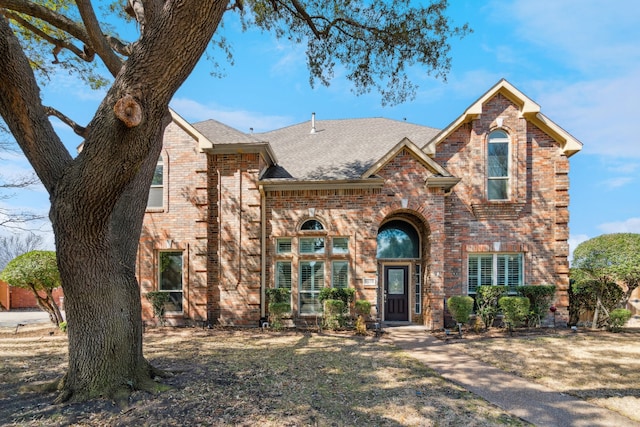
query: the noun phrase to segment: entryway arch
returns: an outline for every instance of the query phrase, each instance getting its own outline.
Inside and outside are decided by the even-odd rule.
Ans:
[[[386,219],[379,227],[376,241],[377,245],[376,255],[378,267],[379,287],[381,313],[383,321],[420,321],[423,307],[424,275],[428,259],[429,250],[428,245],[429,228],[425,221],[416,215],[408,212],[394,214]]]

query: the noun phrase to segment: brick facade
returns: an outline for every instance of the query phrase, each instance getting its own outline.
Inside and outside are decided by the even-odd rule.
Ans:
[[[299,311],[299,278],[301,261],[324,261],[324,284],[331,285],[331,261],[348,261],[348,284],[356,290],[356,299],[369,299],[375,308],[372,314],[384,318],[385,306],[383,276],[385,266],[407,266],[410,278],[408,295],[409,319],[437,330],[445,325],[444,301],[448,296],[467,293],[469,254],[522,253],[524,284],[557,284],[556,304],[566,317],[568,276],[569,162],[566,146],[559,142],[557,131],[526,116],[529,99],[520,102],[500,87],[477,104],[481,111],[458,123],[434,143],[429,159],[410,141],[380,161],[370,176],[356,182],[320,181],[308,185],[294,180],[264,180],[264,171],[274,166],[268,152],[256,145],[220,149],[212,139],[210,148],[202,151],[189,131],[173,122],[166,130],[164,141],[164,208],[149,210],[145,218],[137,272],[143,294],[158,289],[158,254],[162,251],[178,251],[183,253],[183,312],[168,314],[174,324],[205,321],[227,325],[256,325],[266,313],[264,289],[274,287],[276,261],[291,262],[292,310],[294,318],[305,318]],[[508,201],[487,201],[487,141],[489,133],[498,128],[510,135]],[[420,258],[396,260],[377,259],[377,237],[382,225],[391,220],[406,221],[420,238]],[[298,245],[300,237],[322,237],[326,243],[325,253],[301,255]],[[332,238],[348,238],[348,253],[331,253]],[[276,241],[282,238],[291,239],[290,253],[276,253]],[[321,222],[324,230],[300,230],[302,223],[311,219]],[[440,185],[444,169],[458,180]],[[150,305],[143,297],[144,317],[152,320]]]

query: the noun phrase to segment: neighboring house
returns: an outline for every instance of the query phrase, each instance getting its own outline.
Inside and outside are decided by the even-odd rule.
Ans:
[[[0,310],[33,309],[39,308],[35,296],[31,290],[12,286],[5,282],[0,280]],[[61,309],[63,308],[64,296],[61,286],[52,291],[52,294]],[[40,292],[41,296],[45,296],[44,292]]]
[[[150,194],[139,250],[137,273],[143,294],[155,290],[170,292],[169,319],[175,323],[205,321],[227,325],[256,325],[266,313],[265,288],[289,287],[294,319],[313,318],[319,311],[318,292],[324,286],[356,288],[356,299],[369,299],[374,307],[371,314],[385,321],[413,321],[435,329],[444,327],[444,299],[452,295],[474,294],[479,285],[556,284],[556,304],[566,317],[568,276],[569,157],[581,150],[582,144],[541,113],[538,105],[506,81],[502,79],[443,130],[380,118],[311,121],[260,134],[245,134],[213,120],[190,124],[175,114],[165,133],[163,149]],[[145,318],[151,319],[151,307],[143,297]]]

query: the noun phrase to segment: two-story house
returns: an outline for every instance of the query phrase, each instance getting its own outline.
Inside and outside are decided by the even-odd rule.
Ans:
[[[328,120],[317,119],[265,133],[246,134],[213,120],[190,124],[176,114],[164,134],[163,149],[150,194],[139,251],[137,273],[143,294],[153,290],[167,291],[171,297],[168,316],[173,322],[206,321],[227,325],[256,325],[266,313],[265,288],[284,287],[291,290],[293,318],[314,317],[321,308],[317,297],[322,287],[355,287],[357,299],[369,299],[375,308],[373,313],[385,321],[413,321],[435,329],[443,328],[445,297],[473,293],[479,285],[557,284],[556,306],[566,315],[568,278],[569,158],[581,149],[581,143],[541,113],[539,106],[504,79],[491,88],[443,130],[383,118]],[[145,305],[145,318],[151,318],[151,308]]]

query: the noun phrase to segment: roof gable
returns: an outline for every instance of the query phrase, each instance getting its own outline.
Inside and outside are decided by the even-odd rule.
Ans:
[[[201,151],[217,154],[248,153],[260,153],[266,160],[269,165],[277,164],[277,159],[271,147],[268,143],[257,138],[251,134],[247,134],[227,125],[212,119],[201,122],[195,123],[194,128],[198,130],[204,135],[210,143],[206,146],[201,146]]]
[[[189,135],[197,142],[199,151],[202,152],[206,149],[212,147],[212,142],[200,132],[191,124],[170,108],[169,110],[173,122]]]
[[[562,148],[565,155],[570,156],[578,152],[582,149],[582,143],[567,132],[540,112],[540,106],[504,79],[502,79],[467,108],[464,113],[445,128],[432,140],[423,146],[424,151],[429,155],[435,155],[437,146],[463,124],[478,118],[482,114],[484,104],[498,94],[501,94],[519,107],[521,116],[538,127],[554,139]]]
[[[453,176],[441,166],[428,156],[416,145],[407,138],[404,138],[367,170],[362,174],[361,178],[365,179],[375,175],[390,161],[398,155],[402,150],[406,149],[411,152],[418,161],[435,175],[450,177]]]

